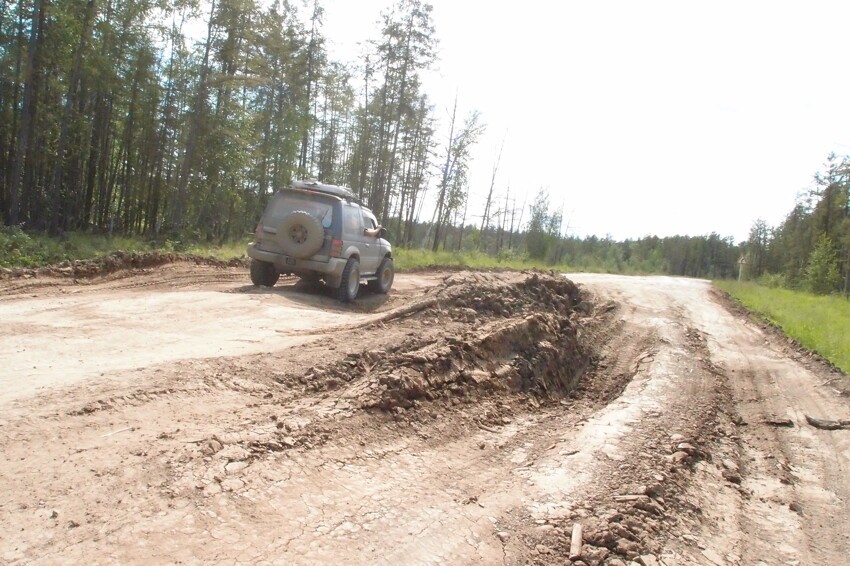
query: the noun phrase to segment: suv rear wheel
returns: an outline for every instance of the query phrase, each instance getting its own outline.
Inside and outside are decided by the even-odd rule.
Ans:
[[[394,266],[392,258],[384,258],[379,267],[376,274],[376,279],[368,282],[369,289],[380,294],[387,294],[391,289],[394,279]]]
[[[358,293],[360,284],[360,278],[359,261],[355,258],[349,258],[342,273],[340,285],[338,289],[338,299],[342,302],[346,303],[351,302],[355,299]]]
[[[264,286],[273,287],[281,275],[274,266],[270,263],[254,259],[252,259],[250,266],[250,274],[252,283],[256,286]]]

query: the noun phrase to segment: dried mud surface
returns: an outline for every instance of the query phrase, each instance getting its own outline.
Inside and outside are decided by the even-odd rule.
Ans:
[[[354,306],[342,307],[327,293],[287,279],[271,290],[250,287],[245,269],[181,261],[92,276],[84,282],[49,274],[0,282],[0,315],[11,330],[0,336],[0,451],[0,562],[14,564],[94,563],[281,564],[569,564],[572,531],[581,524],[583,546],[572,562],[579,565],[709,565],[840,564],[848,554],[850,430],[816,430],[804,417],[847,419],[848,401],[822,382],[832,370],[793,358],[777,337],[723,306],[706,281],[518,272],[493,273],[454,271],[399,275],[390,296],[363,295]]]

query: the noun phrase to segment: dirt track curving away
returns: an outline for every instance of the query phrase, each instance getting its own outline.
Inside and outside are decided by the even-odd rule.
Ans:
[[[575,564],[845,565],[850,548],[850,429],[822,430],[805,418],[850,420],[850,401],[839,393],[847,379],[731,310],[707,282],[683,279],[551,274],[458,272],[399,275],[389,297],[363,295],[355,306],[341,307],[328,292],[284,279],[274,290],[249,287],[244,268],[183,262],[141,267],[83,280],[40,273],[0,281],[0,450],[0,562],[11,564],[109,563],[260,564],[569,564],[571,533],[581,524],[584,544]]]

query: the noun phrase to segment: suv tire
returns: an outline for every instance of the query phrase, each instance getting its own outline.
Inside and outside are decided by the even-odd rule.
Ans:
[[[376,279],[368,282],[368,286],[371,291],[381,294],[387,294],[391,289],[394,279],[394,266],[392,258],[384,258],[379,267],[376,273]]]
[[[308,258],[320,250],[324,241],[324,229],[318,219],[306,211],[298,210],[287,215],[281,222],[279,230],[280,243],[281,247],[286,254],[297,258]]]
[[[338,291],[338,299],[344,303],[352,302],[357,296],[359,290],[360,278],[359,262],[357,258],[351,257],[347,262],[342,273],[340,284]]]
[[[252,283],[256,286],[264,286],[271,287],[275,285],[281,275],[274,266],[270,263],[254,259],[252,259],[250,266],[250,274]]]

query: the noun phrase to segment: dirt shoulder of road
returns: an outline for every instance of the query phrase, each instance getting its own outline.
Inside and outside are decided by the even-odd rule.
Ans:
[[[812,370],[824,376],[824,383],[830,386],[843,396],[850,398],[850,376],[817,352],[807,348],[785,333],[781,327],[767,319],[762,315],[749,309],[726,292],[712,285],[712,296],[727,310],[740,318],[757,326],[776,342],[784,346],[784,351],[787,356]]]

